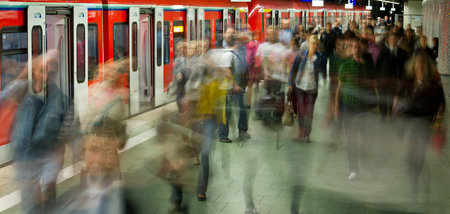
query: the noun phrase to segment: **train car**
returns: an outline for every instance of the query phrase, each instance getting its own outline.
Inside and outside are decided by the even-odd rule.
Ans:
[[[37,56],[45,55],[52,50],[58,50],[58,66],[55,79],[62,91],[70,97],[76,113],[87,105],[90,87],[104,80],[104,64],[127,58],[129,66],[121,75],[121,82],[123,86],[127,115],[132,116],[172,101],[165,93],[172,78],[172,69],[175,58],[174,47],[181,41],[199,41],[210,40],[210,48],[215,48],[217,43],[222,40],[224,31],[229,27],[247,31],[250,12],[246,3],[234,3],[229,1],[187,0],[177,1],[176,5],[170,0],[140,0],[131,2],[122,0],[74,0],[61,3],[54,0],[30,0],[26,2],[18,0],[0,1],[0,30],[1,38],[0,95],[13,80],[23,73],[29,86],[35,81],[45,81],[41,79],[33,79],[32,71],[34,63],[42,63]],[[281,19],[289,19],[308,26],[312,17],[310,8],[303,2],[288,0],[273,1],[267,0],[259,0],[255,28],[263,41],[265,29],[271,25],[279,26]],[[12,115],[6,119],[0,116],[2,120],[0,129],[5,130],[0,137],[0,165],[12,159],[11,146],[7,135],[13,124]],[[68,102],[64,104],[68,108],[72,104]],[[14,115],[14,105],[10,110]]]

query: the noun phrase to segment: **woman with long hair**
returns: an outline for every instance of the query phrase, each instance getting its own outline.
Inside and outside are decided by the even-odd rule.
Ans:
[[[297,101],[297,107],[299,130],[299,140],[309,143],[310,141],[310,135],[312,124],[314,105],[317,97],[318,89],[318,75],[320,68],[321,59],[318,48],[320,42],[317,36],[313,35],[308,38],[308,50],[305,52],[303,57],[297,56],[291,69],[289,77],[289,90],[288,95],[293,93]]]
[[[440,76],[431,58],[426,53],[418,52],[411,58],[407,64],[407,74],[409,78],[403,85],[400,95],[395,98],[393,109],[394,113],[398,113],[405,117],[405,127],[404,139],[408,147],[407,157],[408,171],[411,178],[413,191],[415,195],[418,191],[418,183],[425,161],[425,156],[426,152],[429,147],[429,142],[433,123],[441,124],[445,109],[445,100],[443,88],[441,82]]]

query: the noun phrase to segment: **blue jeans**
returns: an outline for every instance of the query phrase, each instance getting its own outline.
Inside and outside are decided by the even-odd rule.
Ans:
[[[244,96],[244,92],[241,92],[237,93],[229,93],[226,98],[226,105],[225,109],[226,113],[226,124],[221,124],[220,123],[218,133],[219,131],[219,138],[222,139],[227,139],[229,134],[229,121],[231,117],[232,109],[233,105],[232,107],[233,102],[237,102],[239,109],[239,119],[238,126],[239,132],[246,132],[248,129],[247,112],[243,97]]]
[[[211,149],[212,146],[214,141],[215,127],[215,122],[212,120],[206,120],[198,122],[197,126],[197,132],[202,133],[206,140],[202,143],[200,151],[200,160],[201,164],[199,172],[197,193],[205,193],[207,190],[209,175],[209,157]]]

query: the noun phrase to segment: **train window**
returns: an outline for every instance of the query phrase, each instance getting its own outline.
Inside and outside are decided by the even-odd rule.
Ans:
[[[170,36],[170,30],[169,21],[164,21],[164,64],[168,64],[170,61],[170,39],[169,34]]]
[[[179,42],[183,42],[185,39],[184,25],[184,21],[182,20],[175,20],[173,23],[174,27],[173,38],[173,47],[176,47]],[[177,56],[174,52],[173,58],[175,59]]]
[[[200,31],[199,36],[199,40],[203,40],[203,20],[200,20],[199,23],[199,33]]]
[[[132,70],[133,72],[137,71],[138,67],[138,49],[137,45],[138,40],[137,35],[138,35],[137,28],[137,22],[133,22],[132,25],[132,45]]]
[[[267,25],[267,27],[272,25],[272,18],[267,18],[266,27]]]
[[[209,41],[210,43],[211,41],[211,21],[209,20],[205,20],[205,39]]]
[[[77,63],[77,83],[81,83],[85,81],[85,26],[82,24],[78,24],[76,29],[77,37]]]
[[[157,35],[156,33],[157,39],[157,66],[161,66],[162,62],[162,25],[161,21],[158,21],[157,24]]]
[[[2,31],[1,61],[1,81],[0,85],[2,90],[12,81],[17,77],[22,70],[26,64],[27,60],[27,32],[25,28],[11,27],[3,27],[1,33]]]
[[[124,58],[129,56],[129,38],[128,23],[115,23],[113,26],[113,57],[114,61]]]
[[[194,22],[192,21],[194,20],[190,20],[189,26],[190,28],[190,39],[191,41],[196,40],[196,34],[195,30],[196,31]]]
[[[36,66],[39,64],[44,62],[40,62],[36,61],[39,59],[40,60],[44,60],[39,58],[38,57],[43,53],[42,44],[42,30],[41,26],[34,26],[32,29],[32,39],[31,37],[32,45],[32,74],[33,72],[32,79],[33,85],[34,85],[36,80],[37,81],[42,82],[43,80],[43,76],[39,77],[39,79],[35,79],[38,77],[34,74],[38,74],[43,72],[42,69],[43,69],[42,66]],[[38,93],[42,91],[42,87],[38,92],[33,86],[33,91],[34,93]],[[42,71],[37,71],[34,69],[38,68]]]
[[[221,41],[223,38],[223,21],[221,19],[217,19],[216,22],[216,33],[215,31],[216,35],[216,41]]]
[[[261,14],[261,32],[264,32],[264,14]]]
[[[88,27],[88,80],[92,80],[98,76],[98,71],[97,67],[99,63],[98,46],[98,28],[97,24],[89,24]]]

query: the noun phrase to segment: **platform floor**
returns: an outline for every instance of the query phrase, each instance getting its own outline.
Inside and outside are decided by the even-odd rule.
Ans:
[[[261,121],[254,119],[254,113],[250,114],[249,132],[253,137],[245,141],[239,139],[236,124],[231,129],[230,138],[234,140],[232,144],[215,143],[211,156],[211,178],[206,202],[197,201],[194,192],[198,167],[193,165],[189,170],[185,198],[191,213],[226,214],[244,213],[245,206],[244,195],[244,187],[249,187],[248,183],[244,184],[244,179],[254,175],[254,202],[257,209],[263,214],[273,214],[290,213],[293,185],[300,184],[304,185],[300,201],[300,212],[308,214],[327,214],[342,213],[346,214],[383,213],[432,213],[441,214],[450,213],[450,150],[447,145],[442,155],[438,156],[432,149],[428,151],[423,175],[420,182],[418,198],[412,197],[412,190],[407,173],[405,153],[407,144],[401,140],[402,124],[397,122],[380,122],[379,115],[375,112],[368,113],[365,125],[368,134],[360,141],[368,147],[367,159],[361,164],[361,172],[359,178],[353,181],[346,180],[349,173],[345,140],[342,132],[334,124],[326,130],[323,125],[323,119],[328,99],[327,87],[321,87],[315,109],[311,144],[296,142],[290,139],[298,133],[296,128],[276,126],[270,127],[264,126]],[[159,167],[158,157],[159,151],[155,136],[154,128],[158,121],[162,111],[175,111],[176,107],[173,103],[137,116],[128,120],[131,145],[127,150],[121,153],[121,168],[127,196],[138,213],[149,213],[154,214],[167,213],[170,205],[169,200],[171,190],[169,184],[155,175]],[[13,165],[0,169],[0,208],[8,208],[2,213],[20,213],[20,204],[12,206],[4,203],[14,203],[13,198],[18,196],[13,194],[18,188],[13,178]],[[65,179],[58,186],[58,196],[79,183],[79,175]],[[442,77],[446,88],[447,104],[450,99],[450,77]],[[339,145],[335,148],[328,145],[334,140]],[[279,144],[275,143],[277,132],[279,136]]]

